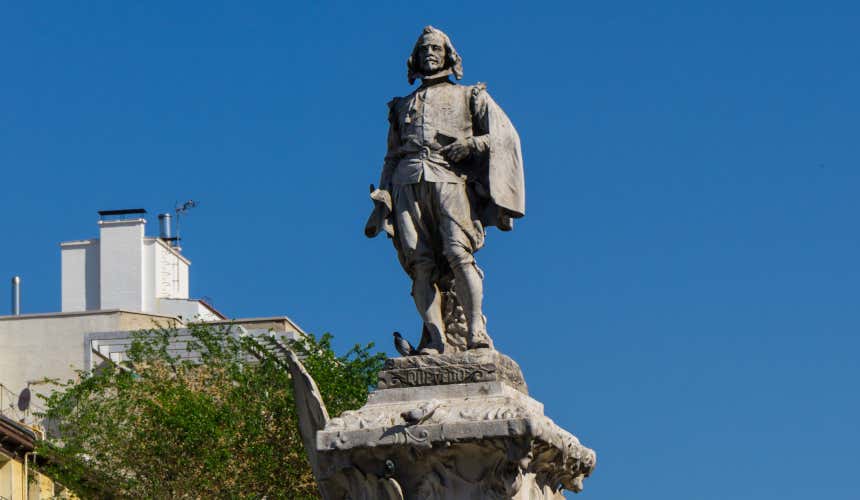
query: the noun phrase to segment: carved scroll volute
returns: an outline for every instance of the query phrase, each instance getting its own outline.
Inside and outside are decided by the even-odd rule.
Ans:
[[[299,423],[299,427],[304,446],[309,458],[315,477],[319,480],[320,476],[320,469],[316,447],[316,433],[327,425],[329,421],[329,416],[316,383],[293,352],[289,350],[288,358]]]

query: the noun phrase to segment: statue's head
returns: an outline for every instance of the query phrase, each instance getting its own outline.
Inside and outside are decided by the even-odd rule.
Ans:
[[[431,26],[426,26],[419,37],[407,62],[408,78],[410,85],[418,78],[446,74],[453,74],[457,80],[462,78],[463,71],[461,58],[454,48],[448,36],[443,32]]]

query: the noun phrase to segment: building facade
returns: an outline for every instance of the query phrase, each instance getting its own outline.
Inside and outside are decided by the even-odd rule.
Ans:
[[[34,467],[40,458],[34,451],[35,445],[39,431],[5,416],[0,415],[0,499],[7,500],[27,500],[68,499],[76,497],[46,475],[41,473]]]
[[[229,319],[204,300],[190,298],[190,260],[182,254],[176,240],[161,232],[161,236],[147,236],[144,209],[102,211],[98,223],[99,237],[60,243],[61,265],[61,312],[0,316],[0,383],[16,393],[35,385],[43,392],[49,392],[51,384],[46,384],[46,379],[64,381],[76,379],[78,370],[91,370],[101,363],[122,361],[126,347],[131,344],[134,331],[167,327],[181,329],[191,322],[203,322],[230,326],[239,334],[263,335],[273,332],[283,338],[297,338],[305,332],[286,316]]]

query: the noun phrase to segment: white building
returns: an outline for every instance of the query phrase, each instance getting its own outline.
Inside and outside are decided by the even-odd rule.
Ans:
[[[238,319],[228,319],[205,301],[189,298],[189,259],[180,253],[180,249],[165,230],[160,237],[146,237],[145,211],[141,209],[100,212],[99,238],[61,242],[61,312],[0,316],[0,383],[15,393],[44,378],[66,380],[75,378],[77,369],[88,370],[106,360],[119,361],[131,340],[131,332],[156,327],[182,327],[189,322],[203,322],[235,325],[242,333],[263,334],[272,331],[283,337],[294,338],[303,333],[300,327],[284,316]]]

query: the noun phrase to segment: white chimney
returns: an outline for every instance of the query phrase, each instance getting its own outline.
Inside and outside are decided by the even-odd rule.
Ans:
[[[144,232],[146,221],[142,218],[119,220],[99,220],[100,232],[100,309],[123,309],[133,311],[144,311]]]
[[[100,234],[98,239],[73,241],[61,243],[62,268],[62,312],[119,309],[157,314],[163,313],[174,314],[177,308],[186,309],[180,301],[188,301],[189,291],[189,261],[161,238],[145,236],[146,220],[142,209],[99,211],[102,218],[99,222]],[[107,220],[106,217],[127,217]]]

